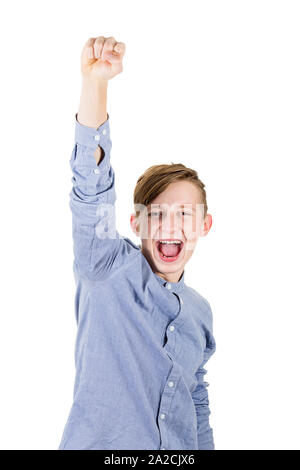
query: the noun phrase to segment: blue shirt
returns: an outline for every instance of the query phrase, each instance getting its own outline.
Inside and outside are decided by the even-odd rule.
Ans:
[[[212,313],[209,303],[196,291],[184,283],[184,271],[178,283],[168,282],[153,272],[141,249],[128,238],[121,236],[115,227],[115,174],[110,162],[111,145],[109,117],[97,130],[79,123],[75,115],[75,141],[70,161],[73,176],[70,202],[74,248],[74,262],[73,267],[76,284],[75,311],[78,328],[75,351],[76,378],[74,387],[73,402],[60,444],[59,450],[136,449],[153,450],[214,449],[213,433],[209,423],[209,404],[204,365],[215,350],[215,342],[212,332]],[[98,166],[93,153],[99,144],[105,153],[103,159]]]

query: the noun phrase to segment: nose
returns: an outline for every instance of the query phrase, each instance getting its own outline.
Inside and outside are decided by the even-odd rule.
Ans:
[[[176,214],[173,212],[169,212],[166,216],[166,217],[162,219],[161,228],[161,233],[160,238],[181,238],[181,222],[180,218],[176,217]]]

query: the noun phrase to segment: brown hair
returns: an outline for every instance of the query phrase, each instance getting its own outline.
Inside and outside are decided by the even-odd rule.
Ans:
[[[205,186],[203,182],[198,177],[198,173],[194,170],[180,163],[176,164],[173,163],[169,164],[163,164],[151,166],[138,178],[134,192],[134,204],[140,204],[147,206],[159,195],[166,189],[168,185],[176,181],[183,180],[188,181],[196,185],[200,192],[202,204],[203,204],[203,216],[205,217],[207,210],[206,192],[204,188]],[[140,211],[136,211],[137,216]]]

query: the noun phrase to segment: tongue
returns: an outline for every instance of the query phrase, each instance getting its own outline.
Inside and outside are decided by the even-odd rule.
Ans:
[[[163,254],[164,255],[169,257],[173,257],[177,256],[180,250],[180,245],[172,244],[161,244],[160,242],[160,250]]]

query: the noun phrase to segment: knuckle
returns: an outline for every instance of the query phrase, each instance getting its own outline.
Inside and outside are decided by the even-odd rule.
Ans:
[[[96,42],[99,43],[100,43],[104,42],[105,38],[102,36],[100,36],[96,38]]]
[[[117,47],[116,48],[118,52],[122,55],[125,53],[125,44],[121,42],[120,42],[116,45]]]

